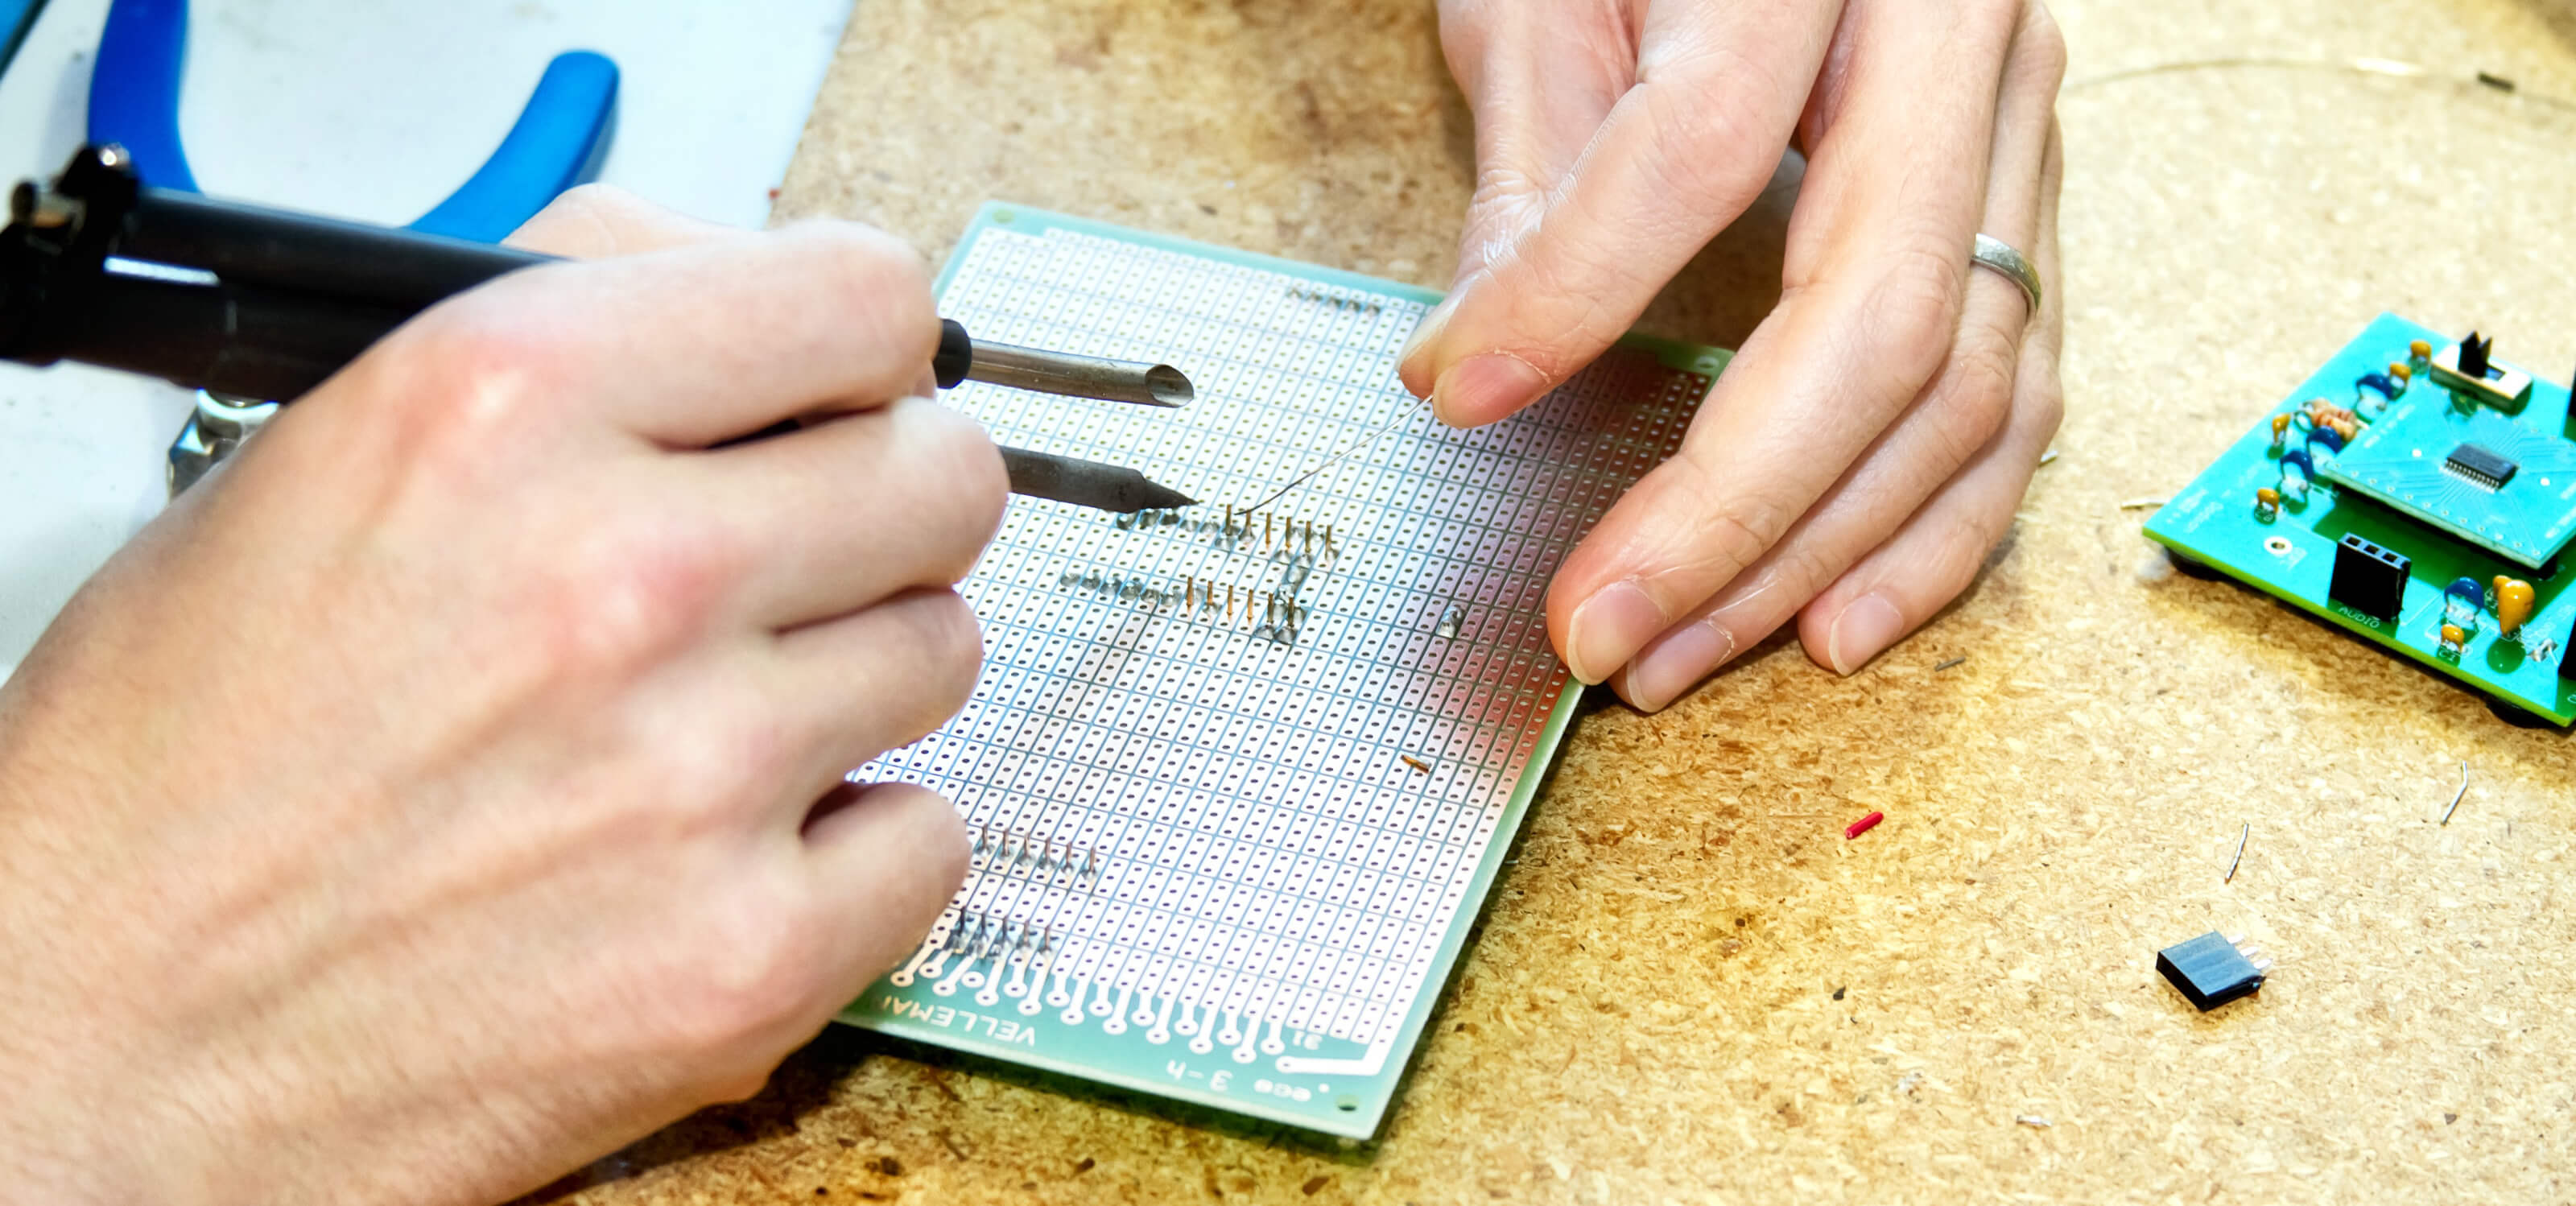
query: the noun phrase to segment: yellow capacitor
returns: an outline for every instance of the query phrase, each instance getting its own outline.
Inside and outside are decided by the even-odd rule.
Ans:
[[[2411,381],[2412,371],[2407,365],[2399,363],[2391,363],[2388,367],[2388,375],[2400,383]]]
[[[2414,360],[2420,361],[2429,360],[2432,350],[2429,342],[2422,340],[2415,340],[2410,343],[2409,348],[2410,357]]]
[[[2277,446],[2283,442],[2287,431],[2292,421],[2292,417],[2288,414],[2280,414],[2274,416],[2271,421],[2271,428],[2273,443]]]
[[[2257,489],[2256,496],[2258,505],[2265,509],[2276,509],[2280,503],[2280,496],[2277,490],[2271,487],[2263,487]]]
[[[2499,575],[2493,581],[2495,596],[2495,609],[2501,634],[2512,637],[2530,617],[2534,608],[2535,590],[2528,582]]]
[[[2464,643],[2466,634],[2459,626],[2445,623],[2440,630],[2440,639],[2445,649],[2454,652],[2458,651]]]

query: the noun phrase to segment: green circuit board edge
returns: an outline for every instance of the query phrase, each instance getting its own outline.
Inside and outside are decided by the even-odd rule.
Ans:
[[[1222,1046],[1210,1055],[1191,1054],[1175,1045],[1149,1045],[1136,1029],[1113,1035],[1097,1024],[1060,1025],[1053,1008],[1030,1016],[1004,1002],[999,1008],[980,1008],[958,997],[936,998],[923,982],[901,987],[882,977],[836,1019],[897,1038],[1050,1074],[1072,1085],[1095,1084],[1177,1103],[1184,1118],[1202,1110],[1279,1124],[1346,1142],[1374,1140],[1387,1118],[1426,1028],[1448,992],[1460,958],[1530,807],[1579,708],[1582,692],[1560,668],[1555,697],[1533,751],[1502,809],[1495,836],[1475,865],[1463,903],[1439,940],[1428,985],[1404,1013],[1390,1059],[1358,1043],[1310,1032],[1290,1034],[1291,1052],[1312,1061],[1358,1067],[1377,1062],[1375,1070],[1288,1075],[1266,1072],[1270,1059],[1248,1068],[1229,1061]],[[1327,288],[1432,305],[1443,295],[1437,290],[1012,204],[986,202],[936,277],[935,289],[944,296],[980,238],[993,231],[1066,231],[1297,277]],[[1632,333],[1618,344],[1666,369],[1715,379],[1732,355],[1727,350]]]
[[[2533,372],[2530,399],[2513,412],[2455,396],[2421,372],[2381,408],[2381,393],[2356,383],[2409,361],[2411,342],[2448,349],[2456,339],[2395,315],[2382,314],[2151,516],[2144,533],[2182,559],[2238,580],[2364,639],[2458,680],[2500,704],[2563,726],[2576,722],[2576,684],[2561,675],[2576,620],[2576,597],[2560,559],[2531,554],[2564,546],[2568,491],[2576,489],[2576,475],[2556,466],[2576,456],[2568,390]],[[2302,416],[2312,398],[2350,409],[2376,410],[2380,418],[2497,441],[2494,432],[2547,455],[2524,482],[2541,487],[2523,513],[2480,519],[2494,541],[2520,553],[2510,557],[2427,520],[2374,497],[2326,452],[2303,503],[2285,499],[2269,519],[2255,500],[2258,489],[2279,485],[2283,450],[2301,447]],[[2411,560],[2394,620],[2365,613],[2331,597],[2338,545],[2348,533]],[[2533,613],[2513,638],[2502,635],[2491,589],[2457,650],[2444,647],[2445,589],[2459,578],[2485,584],[2500,576],[2527,581],[2537,593]],[[2286,448],[2274,447],[2275,416],[2294,417]],[[2387,433],[2371,429],[2350,447],[2386,442]]]

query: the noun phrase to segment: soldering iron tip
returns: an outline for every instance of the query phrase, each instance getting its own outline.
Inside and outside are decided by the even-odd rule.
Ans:
[[[1175,509],[1195,505],[1196,499],[1149,479],[1143,479],[1142,485],[1133,495],[1141,501],[1139,509]]]

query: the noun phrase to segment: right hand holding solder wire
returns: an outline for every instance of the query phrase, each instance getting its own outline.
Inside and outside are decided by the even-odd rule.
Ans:
[[[1783,295],[1704,402],[1680,450],[1614,506],[1558,573],[1547,606],[1556,646],[1584,682],[1608,682],[1635,707],[1657,709],[1794,617],[1811,658],[1848,675],[1962,592],[2005,530],[2060,414],[2054,229],[2060,162],[2053,108],[2065,51],[2038,0],[1567,0],[1445,0],[1440,16],[1444,51],[1475,113],[1479,171],[1451,296],[1425,320],[1401,366],[1405,383],[1454,426],[1488,424],[1526,407],[1608,348],[1684,264],[1758,198],[1790,146],[1807,156],[1783,263]],[[2029,254],[2047,304],[2035,316],[2013,277],[1971,267],[1980,232]]]
[[[961,881],[968,851],[954,806],[919,787],[846,785],[847,770],[940,725],[968,696],[981,658],[976,620],[953,589],[997,527],[1006,495],[1002,461],[971,419],[922,398],[938,325],[922,263],[894,238],[846,224],[755,235],[700,229],[611,194],[583,191],[542,214],[521,237],[543,251],[610,258],[523,270],[433,308],[284,412],[233,461],[183,496],[90,581],[0,693],[0,1057],[11,1095],[0,1115],[1,1196],[51,1202],[491,1202],[531,1189],[707,1102],[740,1097],[921,936]],[[792,417],[802,430],[720,447]]]

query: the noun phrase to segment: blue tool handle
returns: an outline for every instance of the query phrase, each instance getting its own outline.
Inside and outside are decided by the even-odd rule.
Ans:
[[[198,191],[181,142],[178,125],[179,93],[187,36],[187,0],[114,0],[110,7],[94,63],[88,101],[88,142],[98,145],[121,144],[131,156],[136,170],[145,185],[184,191]]]
[[[561,53],[550,63],[508,135],[472,178],[410,227],[416,231],[487,242],[499,241],[564,190],[596,174],[613,132],[619,73],[612,60],[591,51]],[[90,143],[123,145],[146,186],[190,192],[199,191],[181,141],[178,115],[188,27],[188,0],[112,0],[90,83],[88,126]]]
[[[594,52],[576,51],[558,55],[549,65],[514,126],[484,165],[450,196],[409,227],[416,231],[487,242],[498,242],[568,188],[595,176],[613,130],[619,72],[612,60]]]

